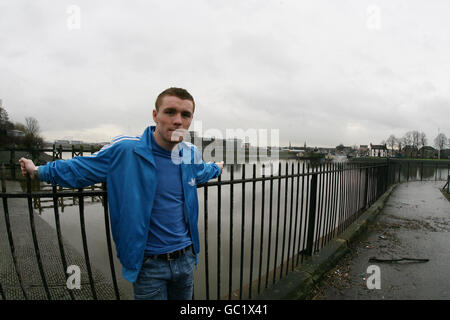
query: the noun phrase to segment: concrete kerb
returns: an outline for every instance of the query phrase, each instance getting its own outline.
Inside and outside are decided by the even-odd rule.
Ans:
[[[363,233],[374,220],[383,208],[387,200],[397,185],[398,184],[394,184],[370,207],[337,238],[330,241],[325,247],[321,249],[320,253],[311,257],[304,261],[302,265],[296,268],[284,278],[255,298],[258,300],[298,300],[305,299],[315,285],[320,281],[324,274],[334,267],[337,263],[345,254],[349,252],[349,245]]]

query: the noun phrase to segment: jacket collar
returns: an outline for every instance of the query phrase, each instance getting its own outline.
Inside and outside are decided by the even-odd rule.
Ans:
[[[154,132],[155,126],[150,126],[145,129],[145,130],[141,136],[134,149],[135,154],[136,153],[152,164],[152,165],[156,167],[152,151],[151,136]]]

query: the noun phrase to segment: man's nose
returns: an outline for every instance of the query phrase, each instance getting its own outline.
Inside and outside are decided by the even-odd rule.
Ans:
[[[173,124],[177,124],[180,125],[182,124],[182,119],[181,114],[176,114],[173,120]]]

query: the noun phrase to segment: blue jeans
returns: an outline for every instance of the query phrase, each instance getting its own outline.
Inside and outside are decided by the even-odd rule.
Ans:
[[[164,260],[148,257],[144,258],[143,265],[137,279],[133,284],[134,294],[135,300],[191,300],[193,293],[193,272],[195,264],[195,257],[191,248],[182,256],[174,260]]]

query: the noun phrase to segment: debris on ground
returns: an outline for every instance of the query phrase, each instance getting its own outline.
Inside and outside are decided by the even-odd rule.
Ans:
[[[429,260],[430,259],[418,258],[409,258],[403,257],[405,258],[391,259],[382,259],[374,257],[370,257],[372,258],[369,258],[368,262],[374,262],[389,263],[406,261],[413,262],[428,262]]]

